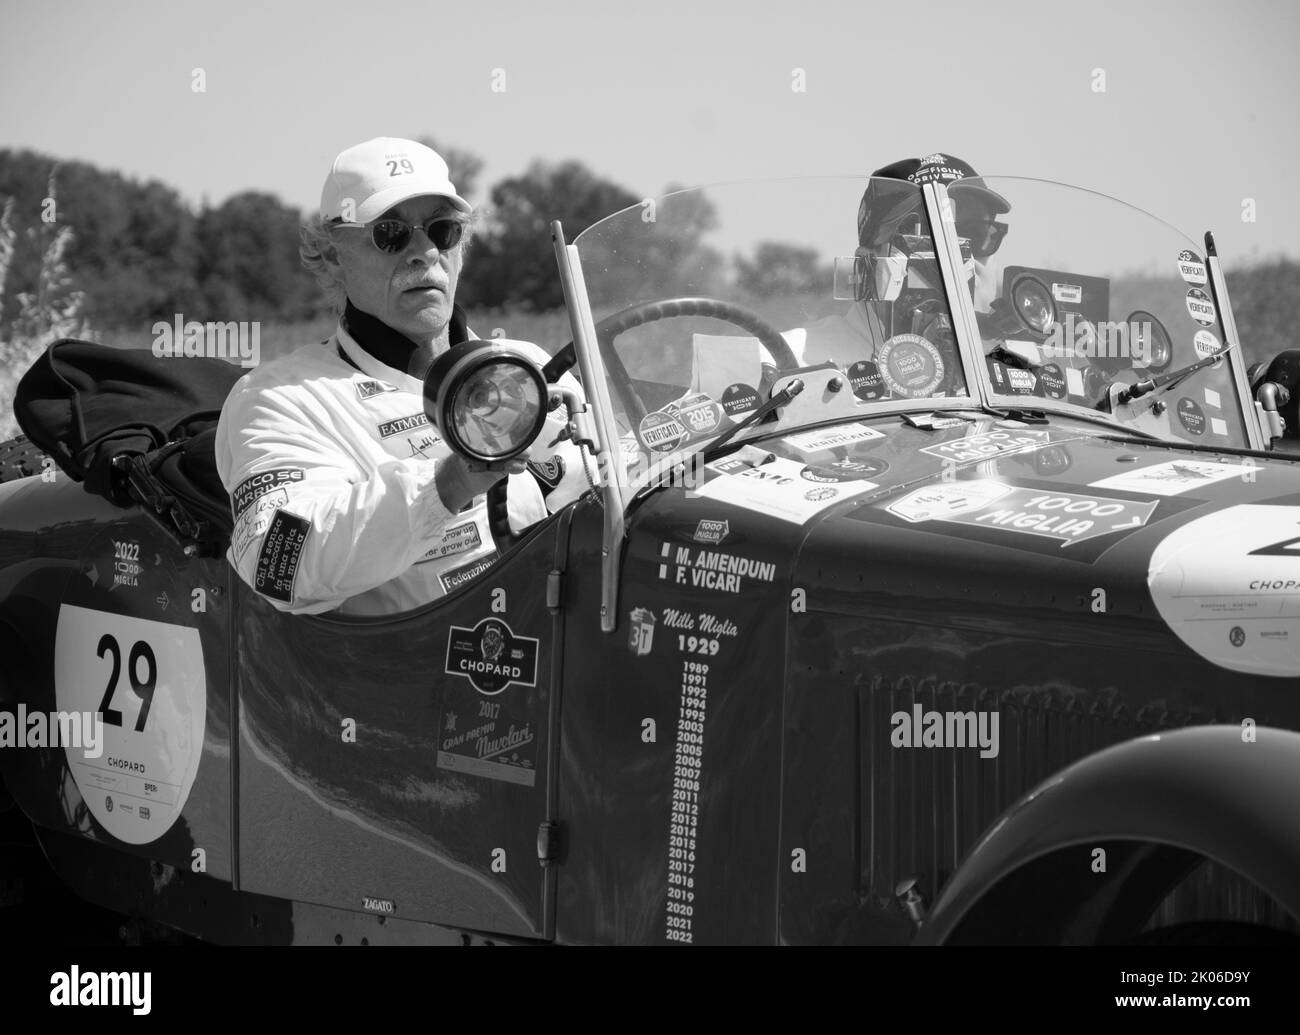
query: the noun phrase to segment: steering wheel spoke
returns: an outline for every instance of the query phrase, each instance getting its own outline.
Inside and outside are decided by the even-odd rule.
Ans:
[[[778,370],[796,369],[800,364],[781,332],[757,314],[734,303],[703,297],[680,297],[633,305],[600,321],[595,328],[598,347],[620,401],[635,428],[646,415],[647,409],[634,387],[625,365],[613,343],[619,335],[638,326],[664,319],[684,317],[705,317],[728,322],[755,336],[776,361]],[[552,382],[576,363],[575,347],[571,342],[546,367],[546,377]]]

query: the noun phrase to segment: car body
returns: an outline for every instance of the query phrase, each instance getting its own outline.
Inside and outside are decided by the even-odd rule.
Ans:
[[[1011,201],[1013,225],[1000,254],[1003,306],[977,312],[945,187],[889,183],[913,218],[907,283],[893,300],[872,297],[872,257],[857,247],[853,223],[864,177],[715,186],[646,200],[555,246],[575,338],[556,360],[578,367],[587,397],[572,432],[596,451],[603,476],[587,495],[509,543],[495,565],[428,607],[384,618],[286,615],[142,506],[120,508],[50,469],[0,485],[0,621],[7,707],[108,715],[101,762],[72,747],[0,751],[6,783],[58,876],[84,899],[222,942],[971,943],[1140,941],[1225,923],[1262,939],[1294,932],[1300,912],[1300,575],[1300,468],[1281,446],[1277,383],[1247,374],[1217,258],[1151,216],[1078,188],[1010,178],[983,181]],[[828,318],[862,304],[890,323],[857,354],[801,363]],[[727,256],[766,235],[776,213],[785,257],[737,276]],[[1137,325],[1126,353],[1100,356],[1096,324]],[[1012,319],[1038,303],[1053,311],[1048,321]]]

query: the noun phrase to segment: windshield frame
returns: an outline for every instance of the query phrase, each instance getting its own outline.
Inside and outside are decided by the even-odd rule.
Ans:
[[[599,439],[595,451],[601,475],[600,492],[604,513],[600,620],[602,631],[611,632],[618,627],[618,593],[627,517],[631,506],[653,486],[665,484],[664,474],[699,464],[712,438],[705,438],[655,459],[639,479],[628,481],[604,360],[598,341],[579,248],[582,235],[622,214],[643,208],[645,200],[608,215],[582,230],[573,244],[566,244],[561,223],[554,221],[551,229],[576,356],[585,383],[592,386],[587,401]],[[800,424],[801,431],[853,420],[864,421],[921,411],[1037,411],[1095,425],[1098,436],[1110,430],[1121,436],[1190,448],[1189,444],[1122,421],[1116,414],[1047,397],[997,394],[987,367],[973,297],[962,274],[962,253],[955,222],[955,208],[944,183],[926,183],[920,189],[956,343],[956,357],[968,392],[965,396],[905,398],[873,401],[866,412],[834,414],[823,421]],[[1261,426],[1259,412],[1249,393],[1244,361],[1222,271],[1210,233],[1205,234],[1207,278],[1218,312],[1231,375],[1251,451],[1265,451],[1269,440]],[[1158,217],[1112,197],[1060,182],[1018,178],[1095,195],[1160,223],[1190,242],[1186,235]],[[794,430],[761,422],[730,441],[735,447]],[[708,184],[665,195],[710,189]]]
[[[1031,409],[1057,415],[1079,418],[1100,418],[1129,433],[1139,430],[1114,413],[1048,397],[998,393],[990,378],[972,296],[968,290],[952,291],[952,284],[957,282],[959,247],[952,203],[945,184],[927,184],[923,187],[929,209],[934,196],[931,225],[944,240],[944,246],[936,251],[955,320],[953,325],[964,359],[974,359],[973,371],[968,370],[968,385],[977,385],[980,401],[988,410]],[[1223,333],[1224,350],[1247,438],[1246,449],[1266,450],[1268,439],[1261,427],[1258,409],[1249,391],[1244,360],[1222,270],[1213,247],[1212,234],[1206,232],[1206,264],[1209,283]],[[1168,222],[1136,206],[1100,192],[1052,180],[1027,177],[983,177],[984,181],[1010,179],[1083,193],[1127,209],[1161,225],[1195,248],[1196,242]],[[1157,435],[1154,440],[1176,442],[1180,440]]]

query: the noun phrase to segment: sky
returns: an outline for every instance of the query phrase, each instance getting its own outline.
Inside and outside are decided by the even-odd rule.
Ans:
[[[1300,250],[1300,193],[1291,186],[1299,165],[1300,5],[1287,0],[1223,3],[1126,0],[902,4],[780,0],[630,3],[479,0],[472,2],[248,2],[0,0],[0,146],[28,148],[167,183],[196,206],[246,190],[268,190],[298,208],[315,209],[323,177],[337,151],[375,135],[430,135],[485,157],[484,186],[521,171],[534,159],[577,159],[643,197],[667,186],[802,175],[861,175],[899,158],[946,150],[987,174],[1044,178],[1083,186],[1152,212],[1195,238],[1212,227],[1226,264]],[[1242,221],[1244,199],[1253,199],[1256,221]],[[192,89],[199,68],[206,90]]]

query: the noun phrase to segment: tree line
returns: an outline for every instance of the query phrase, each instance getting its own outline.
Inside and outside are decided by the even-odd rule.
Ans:
[[[324,315],[328,304],[298,258],[298,227],[306,215],[268,192],[247,191],[195,210],[173,188],[154,180],[142,182],[85,162],[64,161],[26,150],[0,149],[0,201],[12,226],[12,255],[0,255],[0,342],[15,334],[21,295],[81,291],[80,313],[96,331],[143,327],[183,312],[187,319],[295,323]],[[643,197],[576,161],[537,162],[491,186],[485,201],[479,197],[484,162],[477,154],[424,137],[448,162],[457,189],[484,212],[459,284],[457,300],[468,308],[507,308],[537,312],[561,307],[562,297],[548,227],[557,218],[571,234],[616,211],[640,204]],[[830,273],[816,252],[775,241],[758,242],[750,257],[721,255],[704,240],[718,220],[706,197],[690,194],[666,203],[695,206],[683,219],[679,210],[671,233],[646,235],[640,268],[625,261],[610,263],[611,275],[629,278],[623,297],[666,297],[688,283],[693,293],[724,283],[756,299],[825,290]],[[1232,271],[1228,276],[1242,339],[1257,356],[1290,347],[1300,316],[1300,263],[1279,259]],[[52,280],[42,262],[55,235],[71,227],[61,253],[70,275]],[[59,299],[44,300],[57,311]]]
[[[298,322],[322,315],[328,305],[298,258],[298,228],[305,215],[268,192],[248,191],[194,210],[175,189],[157,181],[142,182],[79,160],[63,162],[25,149],[0,149],[0,204],[11,199],[11,218],[17,232],[0,303],[0,339],[16,315],[18,295],[37,291],[43,252],[57,227],[73,228],[65,254],[71,284],[84,295],[80,311],[94,328],[140,327],[179,312],[197,320]],[[467,307],[510,307],[533,311],[551,310],[563,304],[548,227],[554,218],[572,232],[640,201],[642,196],[594,172],[580,161],[534,162],[524,171],[493,185],[458,288],[458,301]],[[477,205],[483,162],[477,154],[424,139],[447,159],[459,191]],[[761,294],[775,258],[770,244],[760,263],[740,270]],[[680,260],[700,248],[698,239],[668,242]],[[700,233],[717,223],[710,212],[700,211]],[[791,256],[798,266],[807,257]]]

